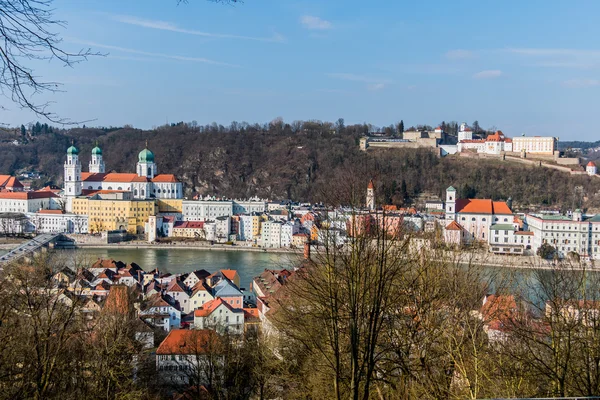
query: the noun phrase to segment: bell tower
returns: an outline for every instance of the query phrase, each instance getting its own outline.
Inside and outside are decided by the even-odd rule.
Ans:
[[[67,150],[67,159],[64,164],[64,197],[66,201],[65,207],[67,212],[72,212],[72,199],[81,195],[82,191],[81,173],[82,169],[78,156],[79,150],[72,144]]]

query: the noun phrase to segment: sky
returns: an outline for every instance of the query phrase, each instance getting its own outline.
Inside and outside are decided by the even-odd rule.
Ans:
[[[127,123],[143,129],[178,121],[228,124],[232,121],[265,123],[279,116],[288,122],[307,119],[334,121],[343,117],[347,124],[368,122],[383,127],[404,120],[405,126],[420,124],[436,125],[442,121],[479,122],[482,127],[500,129],[507,135],[552,135],[564,140],[599,140],[594,128],[600,91],[599,1],[509,0],[501,1],[263,0],[245,0],[242,4],[229,5],[199,0],[177,5],[175,0],[54,0],[55,15],[69,24],[63,29],[55,29],[64,38],[63,47],[76,51],[83,48],[105,54],[69,68],[53,61],[34,64],[35,73],[44,79],[63,83],[60,93],[35,97],[38,101],[52,100],[52,110],[63,117],[95,126],[121,126]],[[38,120],[35,116],[0,97],[1,120],[15,126]]]

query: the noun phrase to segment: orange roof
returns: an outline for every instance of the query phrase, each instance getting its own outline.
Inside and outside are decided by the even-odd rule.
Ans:
[[[490,135],[486,138],[486,141],[491,142],[489,141],[496,142],[501,142],[505,140],[504,135],[501,131],[496,131],[494,134]]]
[[[19,180],[15,177],[12,177],[12,175],[4,185],[5,187],[14,188],[23,188],[23,186]]]
[[[374,187],[373,180],[371,179],[368,184],[368,187],[366,188],[370,189],[374,189]]]
[[[200,308],[194,311],[194,317],[207,317],[221,305],[223,305],[232,311],[233,309],[228,303],[224,301],[219,297],[218,298],[211,300],[207,302]]]
[[[64,211],[62,210],[50,210],[45,209],[37,211],[38,214],[55,214],[60,215],[64,214]]]
[[[596,167],[596,165],[593,161],[589,161],[591,162],[588,162],[587,167]]]
[[[169,283],[167,290],[167,292],[185,292],[185,291],[176,278]]]
[[[176,183],[178,182],[174,174],[159,174],[152,179],[152,182],[161,182],[172,183]]]
[[[461,213],[484,214],[512,214],[512,212],[506,203],[502,201],[493,201],[489,199],[458,199],[456,202],[456,212]]]
[[[257,308],[244,308],[243,310],[245,318],[246,319],[254,319],[254,318],[258,319],[259,317],[259,313]]]
[[[515,232],[515,235],[526,235],[533,236],[534,234],[533,232],[529,231],[519,231]]]
[[[0,186],[4,186],[4,185],[11,177],[11,175],[0,175]]]
[[[390,211],[397,211],[398,209],[399,208],[395,205],[383,205],[383,210]]]
[[[445,229],[447,230],[456,231],[461,231],[463,230],[461,226],[455,221],[453,221],[447,225]]]
[[[228,279],[233,282],[237,274],[237,271],[233,270],[223,269],[225,270],[221,270],[221,273]]]
[[[159,346],[156,352],[157,355],[184,354],[195,354],[207,352],[212,342],[213,344],[217,337],[215,332],[210,330],[195,330],[173,329],[169,333]]]
[[[466,140],[461,140],[460,143],[485,143],[485,140],[483,139],[464,139]]]
[[[48,191],[21,192],[8,192],[0,191],[0,199],[8,199],[25,200],[47,198],[54,198],[59,197],[55,193]]]

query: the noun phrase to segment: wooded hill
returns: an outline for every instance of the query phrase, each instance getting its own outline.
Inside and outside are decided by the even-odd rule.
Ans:
[[[500,199],[513,198],[515,206],[542,205],[556,205],[566,209],[600,207],[600,180],[584,176],[573,177],[565,173],[543,168],[522,166],[499,161],[462,159],[457,157],[438,158],[427,150],[374,150],[364,153],[359,150],[358,140],[370,128],[366,125],[344,126],[343,120],[335,124],[309,121],[290,124],[278,120],[266,125],[231,124],[228,128],[214,124],[206,127],[180,123],[151,130],[141,130],[130,128],[95,128],[51,129],[23,136],[20,130],[0,132],[0,174],[14,174],[23,170],[40,171],[45,177],[35,185],[53,184],[61,185],[65,152],[72,140],[79,149],[82,164],[85,172],[96,140],[102,149],[107,171],[134,171],[138,153],[148,140],[148,147],[154,152],[159,172],[176,174],[183,182],[188,196],[194,193],[240,198],[254,196],[301,201],[340,203],[364,201],[364,191],[369,178],[375,179],[380,203],[406,204],[422,193],[443,196],[446,187],[452,185],[459,190],[461,196]],[[19,141],[19,145],[11,144],[12,139]]]

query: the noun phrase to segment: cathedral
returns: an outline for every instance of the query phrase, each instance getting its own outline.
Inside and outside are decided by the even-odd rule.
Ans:
[[[99,191],[130,192],[132,199],[183,199],[183,187],[173,174],[158,174],[153,152],[146,147],[139,154],[135,173],[120,173],[112,172],[106,173],[101,149],[97,145],[93,148],[88,172],[82,172],[82,167],[79,158],[79,150],[73,145],[67,149],[67,159],[64,165],[64,188],[63,195],[66,200],[66,211],[72,211],[72,199],[78,196],[89,196]]]

